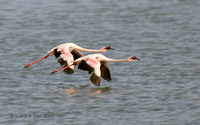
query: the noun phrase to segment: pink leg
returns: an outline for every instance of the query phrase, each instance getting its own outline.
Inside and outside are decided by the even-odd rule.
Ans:
[[[35,63],[36,63],[50,56],[54,54],[55,53],[50,53],[52,54],[49,54],[38,60],[34,62],[28,64],[23,67],[26,68],[34,64]]]
[[[52,71],[51,74],[53,74],[58,71],[63,70],[73,65],[74,65],[76,64],[71,64],[71,65],[64,67],[63,68]]]

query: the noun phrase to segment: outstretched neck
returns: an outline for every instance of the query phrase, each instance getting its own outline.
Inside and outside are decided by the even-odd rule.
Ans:
[[[88,49],[80,47],[78,48],[77,49],[81,51],[92,52],[104,52],[106,51],[101,49],[99,50],[92,49]]]
[[[113,59],[109,58],[105,61],[116,62],[128,62],[130,60],[126,59]]]
[[[74,44],[73,49],[81,50],[79,51],[92,52],[105,52],[107,50],[101,49],[98,50],[94,49],[88,49],[81,47],[77,45],[75,45]]]

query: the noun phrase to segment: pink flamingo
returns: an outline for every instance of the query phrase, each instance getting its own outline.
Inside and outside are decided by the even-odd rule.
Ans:
[[[52,74],[58,71],[67,69],[69,67],[73,65],[79,64],[78,68],[82,70],[85,70],[89,72],[89,74],[91,74],[90,78],[91,82],[98,86],[100,85],[100,77],[101,77],[109,82],[112,80],[111,77],[109,66],[108,62],[130,62],[136,59],[137,60],[139,60],[140,59],[135,56],[133,56],[126,59],[114,59],[108,58],[105,56],[101,54],[89,54],[89,55],[81,57],[77,59],[70,65],[57,70],[52,71],[51,74]]]
[[[76,60],[78,58],[83,56],[84,55],[80,52],[79,51],[96,52],[105,52],[110,49],[114,50],[113,49],[113,48],[109,46],[105,47],[104,47],[101,49],[100,50],[90,49],[83,48],[73,43],[66,43],[62,44],[58,46],[53,48],[49,51],[47,55],[42,58],[38,60],[28,64],[23,67],[26,68],[52,55],[53,55],[54,53],[56,58],[60,57],[61,58],[57,61],[62,65],[60,66],[66,66],[72,64],[74,60]],[[65,70],[63,71],[68,74],[72,74],[74,71],[74,66],[71,66],[71,67]]]

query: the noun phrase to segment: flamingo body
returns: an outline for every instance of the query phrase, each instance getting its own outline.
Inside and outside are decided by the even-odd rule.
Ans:
[[[108,61],[109,62],[130,62],[136,59],[139,60],[137,57],[133,56],[126,59],[112,59],[105,56],[101,54],[89,54],[89,55],[81,57],[77,59],[70,65],[61,69],[56,70],[51,73],[54,73],[61,70],[66,69],[72,65],[74,65],[79,64],[78,69],[89,71],[87,72],[92,75],[90,77],[91,82],[98,86],[100,85],[100,77],[101,77],[109,82],[112,80],[111,77],[109,65]]]
[[[66,43],[62,44],[58,46],[51,49],[46,56],[34,62],[28,64],[23,67],[26,68],[32,65],[33,64],[38,62],[54,54],[56,58],[61,57],[58,60],[59,64],[64,67],[70,65],[72,66],[70,66],[70,67],[66,69],[62,70],[67,74],[71,74],[74,73],[74,65],[72,65],[73,61],[83,56],[83,54],[79,51],[96,52],[105,52],[110,49],[114,49],[112,47],[108,46],[98,50],[93,49],[89,49],[83,48],[73,43]]]

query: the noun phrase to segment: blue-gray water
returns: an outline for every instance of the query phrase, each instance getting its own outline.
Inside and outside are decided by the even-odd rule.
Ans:
[[[43,125],[62,124],[78,124],[93,125],[97,124],[108,125],[196,125],[200,124],[200,0],[170,0],[166,1],[162,0],[42,0],[0,0],[0,110],[0,124],[32,125],[33,124]],[[25,64],[36,60],[42,57],[52,48],[64,42],[73,42],[85,48],[99,49],[104,46],[108,45],[113,46],[116,50],[103,53],[110,58],[126,58],[130,56],[138,56],[142,61],[110,63],[110,67],[113,80],[110,83],[102,79],[100,88],[95,86],[89,81],[89,76],[86,72],[78,70],[72,75],[66,75],[62,72],[51,75],[51,71],[60,67],[56,59],[52,56],[26,69],[23,68]],[[51,115],[51,117],[44,117],[45,114]]]

